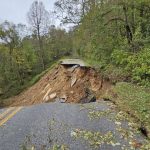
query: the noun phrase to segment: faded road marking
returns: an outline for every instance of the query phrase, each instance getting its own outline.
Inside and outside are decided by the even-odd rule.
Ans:
[[[8,108],[7,110],[0,114],[0,119],[3,119],[8,113],[14,109],[16,108],[13,107]]]
[[[20,111],[23,107],[17,107],[13,112],[0,121],[0,126],[1,126],[13,117],[16,113]]]

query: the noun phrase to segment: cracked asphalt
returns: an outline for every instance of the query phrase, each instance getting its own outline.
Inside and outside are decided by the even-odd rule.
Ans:
[[[25,149],[48,150],[59,149],[82,150],[92,150],[96,149],[105,150],[118,150],[125,149],[123,150],[137,149],[141,150],[148,146],[148,142],[145,137],[141,135],[135,122],[122,112],[117,110],[115,106],[110,102],[101,101],[101,102],[92,103],[86,104],[64,104],[56,102],[54,103],[36,105],[34,106],[24,107],[8,121],[0,127],[0,150],[16,150]],[[0,113],[4,112],[7,109],[0,109]]]

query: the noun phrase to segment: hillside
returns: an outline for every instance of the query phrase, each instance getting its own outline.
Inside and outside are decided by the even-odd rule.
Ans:
[[[20,94],[14,97],[10,98],[5,101],[10,102],[11,102],[13,106],[26,105],[31,105],[41,103],[56,101],[71,103],[71,102],[76,103],[84,103],[92,101],[96,101],[96,99],[100,99],[100,94],[110,88],[110,83],[105,81],[104,83],[102,76],[94,69],[90,67],[75,65],[62,65],[60,64],[54,67],[41,78],[36,84],[24,91]]]

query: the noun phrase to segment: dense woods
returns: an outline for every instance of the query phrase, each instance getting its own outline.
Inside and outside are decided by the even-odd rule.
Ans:
[[[49,12],[45,8],[42,2],[35,1],[31,6],[27,14],[29,26],[19,24],[17,25],[7,21],[0,24],[0,94],[3,98],[17,93],[26,86],[28,82],[32,80],[35,76],[47,68],[55,61],[64,56],[69,56],[80,57],[104,71],[106,75],[113,76],[122,80],[125,80],[146,86],[150,86],[150,10],[150,4],[149,0],[74,0],[56,0],[53,14],[65,25],[71,25],[72,27],[69,31],[61,28],[57,28],[52,24]]]
[[[14,24],[10,22],[6,21],[0,24],[0,95],[4,98],[11,95],[16,94],[21,90],[27,86],[29,81],[34,80],[35,75],[40,73],[47,68],[54,62],[60,58],[65,55],[69,55],[71,52],[71,46],[72,48],[71,42],[70,33],[65,31],[64,29],[60,29],[51,24],[49,19],[49,13],[45,9],[43,3],[34,2],[31,7],[27,15],[28,21],[30,26],[28,27],[22,24]]]
[[[125,76],[124,80],[130,80],[130,81],[144,85],[150,85],[150,32],[150,5],[149,1],[145,0],[132,0],[134,1],[126,0],[109,0],[105,1],[90,1],[88,8],[85,15],[81,19],[81,23],[75,28],[74,37],[74,48],[80,56],[91,62],[102,69],[106,70],[107,74],[116,76]]]

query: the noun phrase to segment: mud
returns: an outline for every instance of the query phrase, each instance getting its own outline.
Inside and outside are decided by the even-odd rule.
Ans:
[[[67,66],[63,65],[58,65],[42,77],[37,83],[20,94],[8,100],[12,102],[12,106],[29,105],[30,105],[49,102],[58,101],[65,103],[86,103],[91,102],[102,99],[102,95],[108,91],[111,87],[111,85],[108,81],[104,81],[103,77],[94,69],[90,67],[83,67],[76,65]]]

